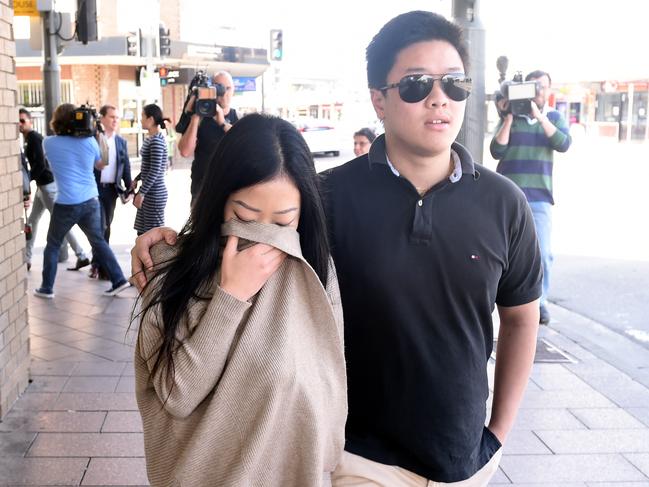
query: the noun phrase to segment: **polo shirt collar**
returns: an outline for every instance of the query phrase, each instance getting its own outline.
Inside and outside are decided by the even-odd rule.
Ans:
[[[451,154],[455,164],[455,168],[453,172],[449,177],[451,182],[456,182],[461,179],[459,171],[461,168],[461,174],[475,175],[475,164],[471,155],[467,149],[456,141],[451,145]],[[370,167],[376,164],[383,165],[387,165],[393,174],[399,177],[399,173],[388,158],[385,146],[385,135],[381,133],[372,144],[368,156]]]

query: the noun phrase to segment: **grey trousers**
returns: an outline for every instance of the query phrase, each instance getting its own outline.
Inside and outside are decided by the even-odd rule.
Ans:
[[[33,247],[36,236],[38,224],[41,217],[45,210],[52,212],[57,193],[57,186],[55,181],[46,185],[37,186],[37,190],[33,200],[32,209],[27,221],[31,225],[32,231],[32,238],[26,242],[26,262],[31,262]],[[74,234],[73,229],[66,235],[65,239],[72,248],[78,258],[85,259],[86,255]],[[61,248],[60,257],[67,257],[67,243]]]

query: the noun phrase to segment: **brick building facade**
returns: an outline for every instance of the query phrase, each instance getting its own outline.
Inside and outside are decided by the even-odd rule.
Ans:
[[[24,263],[24,255],[25,238],[22,232],[23,219],[22,194],[22,178],[20,168],[16,99],[17,87],[15,69],[15,45],[13,33],[13,9],[11,0],[0,0],[0,417],[4,416],[18,396],[27,387],[29,372],[29,333],[27,315],[26,274]]]

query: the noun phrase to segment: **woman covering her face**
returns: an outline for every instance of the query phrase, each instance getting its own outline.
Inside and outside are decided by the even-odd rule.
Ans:
[[[325,218],[313,161],[306,143],[291,124],[275,117],[252,114],[241,119],[221,141],[208,170],[188,220],[175,245],[159,244],[151,250],[155,265],[142,295],[139,333],[135,353],[136,395],[143,422],[147,470],[151,486],[329,486],[329,477],[342,454],[347,406],[341,306],[335,272],[329,253]]]

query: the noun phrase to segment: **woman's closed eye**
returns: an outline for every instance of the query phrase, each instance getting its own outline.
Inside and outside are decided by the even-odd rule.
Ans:
[[[285,227],[290,226],[294,222],[296,218],[294,216],[290,221],[286,222],[282,221],[277,221],[271,223],[281,227]],[[249,219],[243,218],[240,214],[235,211],[234,210],[235,217],[239,220],[245,223],[256,222],[259,220],[256,218]]]

